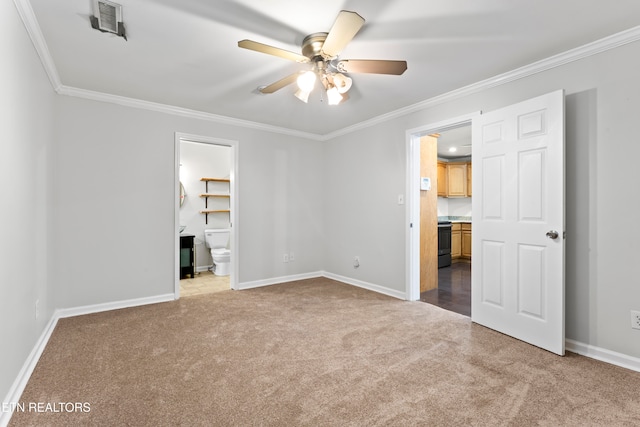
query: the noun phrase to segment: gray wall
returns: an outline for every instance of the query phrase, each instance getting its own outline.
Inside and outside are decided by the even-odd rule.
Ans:
[[[397,194],[405,192],[406,156],[405,131],[482,110],[489,111],[559,89],[566,90],[566,190],[567,195],[566,294],[566,338],[640,358],[640,331],[630,329],[630,309],[640,310],[640,289],[636,267],[640,252],[640,229],[627,220],[640,210],[637,160],[640,156],[636,124],[640,115],[640,86],[637,75],[640,64],[640,43],[636,42],[522,79],[443,103],[413,114],[336,138],[326,144],[325,202],[331,208],[325,212],[326,240],[338,244],[325,246],[325,270],[403,291],[406,283],[405,212],[396,205]],[[362,255],[361,267],[356,271],[349,266],[352,256]]]
[[[376,126],[325,143],[325,186],[324,190],[325,210],[325,270],[331,273],[398,291],[404,294],[406,283],[405,271],[406,265],[405,241],[406,205],[398,205],[398,194],[405,194],[406,175],[405,130],[400,121],[390,126]],[[355,269],[352,264],[355,256],[360,257],[360,267]]]
[[[51,230],[53,187],[51,183],[51,161],[53,130],[53,105],[55,94],[12,2],[2,1],[0,6],[0,128],[2,135],[0,142],[0,180],[3,184],[1,193],[0,216],[0,399],[5,397],[53,313],[52,286],[50,271],[52,249]],[[35,303],[39,300],[39,318],[35,319]]]
[[[197,120],[71,97],[59,97],[56,104],[58,124],[55,137],[54,181],[57,207],[53,225],[56,247],[53,276],[56,287],[56,308],[67,308],[174,293],[174,207],[175,131],[238,141],[239,279],[240,283],[321,270],[323,264],[321,244],[322,224],[321,190],[322,186],[322,146],[320,142],[276,134],[243,129]],[[296,253],[296,262],[284,264],[281,256],[288,250]]]

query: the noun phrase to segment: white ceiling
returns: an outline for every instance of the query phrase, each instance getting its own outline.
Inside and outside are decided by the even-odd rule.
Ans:
[[[525,1],[503,0],[235,0],[120,0],[128,40],[92,29],[89,20],[92,10],[91,0],[29,0],[63,86],[126,97],[316,134],[324,135],[532,63],[636,26],[640,23],[640,2],[636,0],[547,0]],[[258,94],[257,87],[274,82],[306,66],[277,57],[237,48],[238,40],[249,39],[296,52],[306,34],[329,30],[340,9],[356,11],[367,20],[365,25],[340,55],[341,59],[405,59],[409,69],[401,76],[352,74],[354,82],[349,101],[339,106],[328,106],[313,95],[307,105],[293,97],[295,84],[270,95]]]
[[[452,159],[463,157],[468,157],[472,155],[471,145],[472,137],[470,124],[440,132],[437,143],[437,154],[439,158]],[[455,149],[455,151],[451,151],[451,149]]]

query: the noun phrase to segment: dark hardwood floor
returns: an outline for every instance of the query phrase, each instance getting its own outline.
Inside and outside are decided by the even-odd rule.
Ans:
[[[467,262],[457,262],[448,267],[443,267],[438,270],[438,288],[421,293],[420,300],[463,315],[471,316],[471,264]]]

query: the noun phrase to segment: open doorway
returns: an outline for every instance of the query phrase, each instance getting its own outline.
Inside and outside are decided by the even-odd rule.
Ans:
[[[176,157],[176,169],[175,252],[176,256],[175,271],[175,298],[237,288],[238,257],[237,236],[238,225],[236,196],[237,192],[237,143],[232,141],[177,133],[175,141]]]
[[[419,173],[419,152],[421,136],[441,132],[472,122],[474,167],[472,215],[473,219],[472,309],[471,321],[561,355],[565,353],[564,318],[564,254],[565,207],[564,176],[564,91],[559,90],[519,102],[481,115],[478,113],[407,131],[408,178],[408,269],[407,300],[419,300],[419,278],[421,266],[419,261],[420,211],[418,204],[421,180]]]
[[[479,112],[435,123],[407,131],[408,155],[408,192],[409,226],[408,251],[409,255],[408,272],[409,282],[407,288],[407,300],[421,300],[421,290],[420,286],[421,270],[425,268],[438,268],[438,251],[432,251],[432,256],[437,258],[427,263],[421,255],[421,237],[424,233],[421,229],[421,192],[428,191],[441,194],[438,200],[443,202],[436,205],[438,219],[446,217],[465,217],[470,223],[471,212],[470,208],[461,215],[467,205],[458,201],[449,206],[449,199],[465,198],[467,194],[458,194],[453,197],[442,197],[446,187],[442,185],[438,186],[438,176],[441,176],[442,168],[438,165],[437,176],[429,177],[434,184],[429,190],[421,190],[421,183],[425,177],[421,177],[421,141],[425,135],[436,135],[441,137],[451,131],[452,146],[455,134],[462,134],[466,131],[470,134],[471,119],[479,114]],[[458,154],[469,153],[469,158],[465,165],[470,162],[471,138],[463,144],[457,144]],[[464,191],[471,190],[470,181],[464,183],[461,190],[457,189],[454,185],[449,194],[455,194],[455,191]],[[459,247],[452,247],[456,263],[462,261],[461,253],[458,257]],[[446,164],[449,158],[459,157],[449,154],[441,156],[437,157],[442,160],[446,170]],[[438,152],[445,150],[449,153],[449,145],[443,143],[438,145]],[[457,167],[452,170],[453,175],[462,171],[462,167]],[[436,223],[431,234],[437,235]],[[463,175],[455,178],[467,177],[466,168]],[[470,245],[471,230],[469,230],[468,236]],[[447,279],[443,274],[442,280],[443,284]],[[438,291],[436,286],[434,293]],[[445,180],[441,177],[440,182]]]
[[[437,205],[437,238],[438,256],[437,287],[420,292],[420,300],[466,316],[471,316],[471,281],[472,185],[471,126],[469,122],[457,127],[447,129],[432,135],[437,141]],[[421,216],[426,214],[422,211]]]

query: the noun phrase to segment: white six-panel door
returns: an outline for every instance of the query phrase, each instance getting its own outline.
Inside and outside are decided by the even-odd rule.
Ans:
[[[565,350],[564,323],[564,91],[557,91],[552,93],[485,114],[473,119],[473,204],[472,321],[483,325],[563,356]]]

